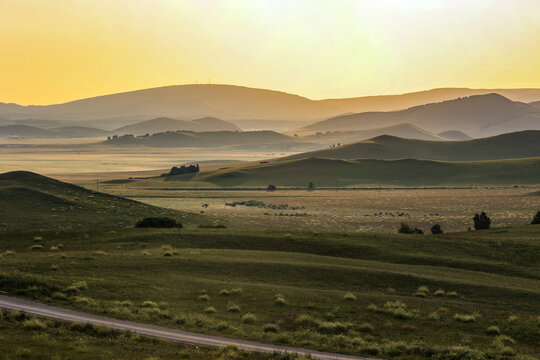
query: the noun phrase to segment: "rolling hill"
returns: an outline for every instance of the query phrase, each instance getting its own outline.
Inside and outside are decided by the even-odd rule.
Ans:
[[[463,141],[470,140],[474,139],[462,131],[456,130],[448,130],[450,131],[445,131],[438,134],[438,136],[439,136],[447,140],[454,141]]]
[[[180,120],[164,117],[144,121],[134,124],[125,126],[112,131],[112,133],[120,135],[129,134],[137,135],[152,134],[170,131],[195,131],[199,132],[208,131],[240,131],[240,128],[233,124],[216,118],[208,117],[197,119],[190,121]]]
[[[192,178],[185,175],[186,181],[199,181],[225,187],[265,187],[269,184],[290,187],[307,187],[309,181],[320,187],[340,187],[374,185],[380,184],[398,186],[480,185],[540,184],[540,158],[466,162],[447,162],[409,159],[395,160],[374,160],[370,159],[344,160],[309,157],[300,159],[234,166],[215,171],[201,172]]]
[[[355,131],[339,131],[317,132],[314,134],[303,136],[299,139],[306,141],[311,141],[323,143],[348,143],[360,141],[383,135],[388,135],[411,139],[439,141],[448,140],[445,138],[424,130],[411,124],[404,123],[380,128]],[[302,132],[288,132],[297,134]]]
[[[19,228],[57,228],[80,227],[115,227],[132,226],[138,219],[149,216],[168,216],[184,221],[188,221],[199,215],[192,215],[177,211],[159,208],[134,201],[90,190],[30,172],[21,171],[0,174],[0,230]]]
[[[90,137],[103,136],[109,133],[104,130],[93,128],[77,126],[70,126],[47,129],[26,125],[7,125],[5,126],[0,126],[0,137],[36,138],[67,138]]]
[[[408,158],[434,160],[459,161],[488,160],[540,157],[540,131],[536,130],[525,131],[505,134],[491,137],[464,141],[431,141],[408,139],[385,135],[359,142],[328,149],[293,155],[282,159],[286,160],[312,157],[334,159],[401,159]]]
[[[460,130],[477,137],[495,135],[511,131],[530,130],[540,130],[540,110],[532,105],[512,101],[498,94],[489,94],[474,96],[413,107],[405,110],[389,112],[368,112],[339,116],[309,125],[299,130],[324,131],[331,131],[364,130],[372,128],[376,125],[380,127],[393,125],[406,122],[436,133],[452,130]]]
[[[276,91],[229,85],[205,84],[192,84],[160,87],[100,96],[58,104],[41,106],[23,106],[15,104],[0,103],[0,117],[11,119],[84,120],[102,120],[107,123],[119,121],[125,124],[150,118],[165,117],[184,119],[207,117],[215,117],[227,120],[237,119],[268,120],[317,120],[352,112],[356,113],[372,111],[392,111],[404,109],[414,106],[474,95],[497,93],[514,101],[531,102],[540,100],[540,89],[484,89],[446,88],[396,95],[371,96],[341,99],[312,100],[301,96]],[[370,127],[386,126],[375,122]],[[262,128],[258,125],[250,129],[269,129],[268,127]],[[398,122],[411,122],[404,120]]]
[[[135,136],[129,135],[114,137],[103,143],[107,145],[114,145],[119,146],[134,145],[156,147],[184,147],[217,148],[228,147],[242,149],[281,149],[293,147],[303,149],[309,149],[320,148],[320,145],[302,141],[297,141],[293,138],[273,131],[248,131],[244,132],[230,131],[204,132],[169,131],[169,132],[158,133],[148,136]]]

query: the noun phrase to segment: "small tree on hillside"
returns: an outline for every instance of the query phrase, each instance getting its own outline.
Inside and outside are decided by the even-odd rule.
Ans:
[[[477,212],[473,218],[475,231],[476,230],[490,229],[491,220],[490,219],[484,211],[482,211],[479,215]]]
[[[277,188],[275,185],[271,184],[269,184],[267,188],[267,191],[275,191]]]
[[[531,223],[531,224],[535,225],[533,224],[540,224],[540,211],[538,211],[534,217]]]
[[[414,228],[414,229],[408,226],[410,225],[406,224],[408,223],[402,222],[400,227],[398,230],[399,233],[406,234],[423,234],[423,232],[422,230],[418,228]]]
[[[313,182],[309,182],[308,186],[308,190],[315,190],[315,186]]]
[[[431,233],[435,235],[442,234],[443,234],[443,231],[440,225],[438,224],[434,224],[431,229]]]

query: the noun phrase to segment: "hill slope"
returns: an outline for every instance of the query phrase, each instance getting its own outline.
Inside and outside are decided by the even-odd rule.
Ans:
[[[483,161],[477,162],[445,162],[409,159],[399,160],[344,160],[315,158],[311,157],[296,160],[276,161],[263,164],[236,166],[211,172],[200,172],[190,181],[202,181],[226,187],[248,186],[264,187],[271,183],[277,186],[307,187],[308,182],[314,182],[317,187],[335,187],[371,185],[424,186],[453,185],[487,185],[540,184],[540,158],[513,160]]]
[[[450,130],[448,131],[442,132],[437,135],[447,140],[454,141],[461,141],[472,140],[472,137],[461,131],[457,130]]]
[[[406,122],[436,133],[458,129],[477,137],[494,135],[510,131],[531,130],[540,130],[540,113],[539,109],[531,105],[512,101],[498,94],[487,94],[474,96],[413,107],[405,110],[390,112],[369,112],[338,116],[306,126],[303,130],[321,131],[350,130],[363,130],[375,127],[387,126]]]
[[[536,130],[525,131],[505,134],[491,137],[464,141],[430,141],[407,139],[385,135],[356,143],[344,145],[334,148],[293,155],[283,159],[295,159],[311,157],[316,157],[334,159],[356,159],[360,158],[379,159],[399,159],[408,158],[438,160],[461,161],[506,159],[540,157],[540,131]]]
[[[90,227],[107,227],[132,226],[138,219],[149,216],[169,216],[184,221],[190,220],[194,215],[171,210],[158,208],[134,201],[85,189],[81,187],[56,180],[30,172],[18,171],[0,174],[0,210],[1,224],[0,229],[29,228]]]
[[[193,132],[177,131],[175,132],[166,132],[154,134],[150,136],[123,136],[111,139],[105,142],[106,145],[136,145],[156,147],[196,147],[207,148],[236,147],[243,148],[273,146],[279,148],[293,145],[308,148],[314,148],[312,143],[297,141],[293,138],[273,131],[254,131],[244,132],[228,131],[206,132]],[[320,148],[320,146],[316,146],[315,148]]]
[[[135,124],[129,125],[116,129],[112,133],[121,135],[128,134],[138,135],[151,134],[170,131],[195,131],[199,132],[206,131],[237,131],[242,130],[235,125],[219,119],[209,117],[198,119],[191,121],[186,121],[163,117],[144,121]]]

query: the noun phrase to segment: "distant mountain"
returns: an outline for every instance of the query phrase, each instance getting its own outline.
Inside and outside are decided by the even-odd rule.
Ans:
[[[225,121],[216,118],[208,117],[198,119],[191,121],[186,121],[163,117],[144,121],[135,124],[124,126],[111,132],[120,135],[127,134],[140,135],[157,133],[171,131],[196,131],[200,132],[207,131],[238,131],[242,130],[235,125]]]
[[[227,131],[211,132],[202,132],[170,131],[168,132],[158,133],[148,136],[121,136],[115,137],[105,142],[106,145],[127,146],[176,147],[217,148],[246,149],[244,150],[255,149],[307,149],[320,148],[320,146],[301,141],[297,141],[293,138],[273,131],[260,131],[238,132]]]
[[[167,216],[176,218],[183,222],[200,216],[156,207],[119,197],[93,191],[74,185],[55,180],[35,173],[23,171],[14,171],[0,174],[0,209],[5,209],[2,213],[2,225],[4,229],[29,228],[82,227],[121,227],[130,226],[143,217],[152,216]]]
[[[87,120],[123,117],[129,117],[140,120],[156,117],[167,117],[183,119],[190,119],[210,116],[222,119],[319,119],[343,112],[342,111],[303,97],[282,92],[229,85],[199,84],[160,87],[101,96],[60,104],[43,106],[21,106],[14,104],[0,104],[0,116],[11,118],[27,118]]]
[[[273,121],[280,120],[318,120],[346,113],[357,113],[371,111],[391,111],[404,109],[414,106],[479,94],[498,93],[514,101],[531,102],[540,100],[540,89],[482,89],[450,88],[436,89],[399,95],[388,95],[341,99],[312,100],[301,96],[276,91],[229,85],[199,84],[191,84],[146,89],[88,98],[60,104],[41,106],[23,106],[15,104],[0,103],[0,117],[8,119],[24,119],[67,120],[80,121],[85,120],[115,122],[115,127],[151,118],[166,117],[184,120],[205,117],[214,117],[227,120],[240,120],[244,119]],[[372,124],[371,128],[385,126],[385,124]],[[102,127],[94,122],[85,125]],[[274,129],[268,121],[264,127]],[[263,129],[258,126],[245,129]]]
[[[344,112],[349,112],[392,111],[405,109],[420,105],[476,95],[483,95],[493,93],[499,94],[513,101],[525,102],[540,101],[540,89],[536,89],[532,88],[528,89],[480,89],[458,88],[438,88],[429,90],[395,95],[385,95],[358,97],[356,98],[332,99],[321,100],[322,103],[328,106],[339,108]]]
[[[90,137],[103,136],[109,133],[104,130],[92,128],[75,126],[54,128],[52,129],[44,129],[32,126],[24,125],[7,125],[5,126],[0,126],[0,137],[34,138],[71,138]]]
[[[194,177],[184,177],[179,180],[210,183],[223,187],[266,187],[269,183],[279,187],[298,187],[307,188],[309,182],[314,182],[316,187],[376,186],[383,185],[397,186],[492,185],[538,184],[540,177],[540,158],[468,162],[447,162],[411,159],[393,160],[379,160],[367,159],[345,160],[310,157],[291,160],[233,165],[214,171],[202,171]]]
[[[385,135],[355,143],[332,148],[293,155],[282,159],[283,160],[315,157],[333,159],[402,159],[407,158],[437,160],[462,161],[489,160],[540,157],[540,131],[531,130],[500,135],[492,137],[462,141],[431,141],[407,139]]]
[[[437,135],[441,137],[444,139],[454,141],[462,141],[469,140],[473,139],[473,138],[461,131],[457,130],[451,130],[443,132],[442,132]]]
[[[393,125],[386,127],[356,131],[339,131],[317,132],[314,134],[300,137],[304,141],[310,141],[327,144],[330,143],[334,144],[339,143],[343,144],[361,141],[383,135],[388,135],[411,139],[439,141],[448,140],[440,136],[424,130],[411,124],[403,123],[404,124]]]
[[[540,110],[532,105],[512,101],[498,94],[488,94],[474,96],[413,107],[405,110],[389,112],[369,112],[338,116],[306,126],[299,130],[325,131],[329,130],[333,131],[364,130],[376,126],[383,127],[406,122],[435,133],[458,129],[476,137],[494,135],[511,131],[528,130],[540,130]]]

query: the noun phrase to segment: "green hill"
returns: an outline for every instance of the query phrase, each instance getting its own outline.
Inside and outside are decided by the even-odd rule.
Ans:
[[[361,158],[372,159],[397,159],[410,158],[436,160],[459,161],[488,160],[540,157],[540,130],[531,130],[505,134],[491,137],[464,141],[432,141],[407,139],[386,135],[355,143],[327,149],[294,155],[283,159],[296,159],[310,157],[315,157],[335,159],[357,159]]]
[[[377,160],[367,159],[347,160],[316,158],[307,158],[246,165],[234,166],[215,171],[201,172],[190,180],[210,183],[226,187],[264,187],[271,183],[277,186],[304,187],[310,182],[314,182],[316,186],[325,187],[339,187],[381,184],[387,185],[406,186],[470,185],[483,185],[540,184],[540,158],[509,160],[467,162],[448,162],[408,159],[396,160]]]
[[[149,216],[167,216],[176,218],[183,222],[191,220],[194,215],[158,208],[134,201],[85,189],[81,187],[56,180],[30,172],[17,171],[0,174],[0,229],[27,228],[99,227],[113,227],[133,225],[137,219]]]

